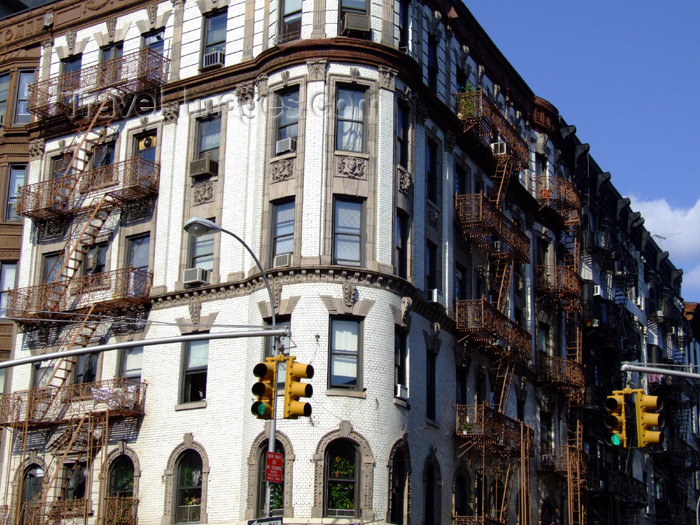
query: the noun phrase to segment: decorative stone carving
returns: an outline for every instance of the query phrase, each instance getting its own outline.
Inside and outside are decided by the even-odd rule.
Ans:
[[[281,303],[282,286],[275,284],[272,288],[274,305],[275,311],[278,311]]]
[[[416,108],[416,116],[417,120],[420,125],[424,125],[429,115],[428,108],[426,104],[422,101],[418,101]]]
[[[199,325],[201,316],[202,306],[200,302],[193,298],[189,304],[189,311],[191,319],[193,325]]]
[[[285,71],[281,73],[281,77],[282,83],[284,87],[287,87],[290,77],[290,73],[289,71]]]
[[[235,93],[237,98],[240,105],[252,103],[255,89],[255,85],[253,81],[243,83],[236,87]]]
[[[410,189],[412,185],[412,180],[410,174],[406,171],[400,168],[397,168],[398,178],[398,191],[405,195],[410,195]]]
[[[401,300],[401,321],[403,326],[407,326],[409,320],[409,316],[413,302],[412,298],[407,296],[403,296]]]
[[[146,8],[148,20],[151,27],[155,27],[157,20],[157,3],[151,3]]]
[[[447,131],[445,135],[445,145],[448,152],[452,153],[454,149],[456,146],[456,138],[455,134],[451,131]]]
[[[168,102],[162,105],[162,111],[163,119],[165,123],[172,123],[176,122],[179,116],[180,104],[176,101],[171,101],[173,102]]]
[[[66,34],[66,42],[69,53],[71,56],[74,52],[75,46],[77,33],[76,30],[69,30]]]
[[[395,80],[398,70],[384,66],[379,66],[378,70],[379,72],[380,87],[394,92],[395,86]]]
[[[107,33],[109,41],[110,42],[114,42],[115,37],[116,33],[116,25],[117,21],[115,17],[111,17],[107,19],[106,23]]]
[[[44,152],[45,148],[45,140],[40,138],[30,140],[29,145],[29,150],[30,158],[34,159],[42,156]]]
[[[359,69],[356,67],[351,67],[350,70],[350,76],[352,80],[352,82],[357,82],[357,81],[359,77]]]
[[[309,81],[322,81],[325,79],[325,75],[327,66],[327,59],[316,59],[314,60],[308,60],[307,63]]]
[[[294,164],[293,159],[284,159],[272,163],[271,168],[271,179],[273,183],[284,181],[292,178],[294,174]]]
[[[428,220],[430,225],[437,228],[439,223],[439,211],[436,206],[429,202],[428,207]]]
[[[349,178],[360,179],[364,179],[366,175],[367,160],[365,159],[352,156],[343,156],[338,159],[338,175]]]
[[[193,185],[193,201],[194,205],[199,205],[214,201],[214,183],[211,181],[207,181],[209,182],[200,183]]]
[[[342,284],[343,294],[343,299],[346,307],[351,308],[357,300],[357,288],[355,284],[347,282]]]
[[[483,83],[483,79],[485,71],[485,67],[482,65],[478,65],[477,68],[477,72],[478,84],[481,86]]]
[[[256,78],[255,83],[256,88],[258,93],[258,98],[268,95],[268,76],[265,74],[261,74]]]
[[[93,11],[96,11],[103,8],[110,0],[87,0],[85,4],[86,4],[86,8]]]

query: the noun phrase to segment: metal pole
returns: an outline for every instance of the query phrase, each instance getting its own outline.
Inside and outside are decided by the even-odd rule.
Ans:
[[[259,260],[250,247],[236,234],[228,230],[216,225],[217,229],[231,236],[241,243],[251,256],[255,262],[260,272],[268,293],[271,311],[271,323],[273,331],[276,327],[276,318],[273,292],[263,267]],[[273,410],[272,417],[269,424],[268,443],[268,453],[275,453],[276,437],[276,410]],[[265,510],[265,516],[270,517],[271,482],[267,481],[266,484]],[[275,384],[273,389],[272,400],[273,406],[276,408],[277,385]],[[278,348],[278,338],[276,335],[273,341],[273,354],[276,356]],[[275,382],[277,382],[277,378],[275,373]],[[278,362],[275,369],[279,366]]]
[[[637,364],[623,363],[621,366],[621,371],[639,372],[643,373],[662,374],[672,376],[685,377],[695,379],[700,379],[700,373],[685,372],[680,370],[655,367],[650,367]]]

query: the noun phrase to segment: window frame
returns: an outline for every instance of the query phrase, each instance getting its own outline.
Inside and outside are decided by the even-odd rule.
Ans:
[[[368,98],[369,92],[369,87],[365,86],[349,85],[340,83],[336,86],[335,101],[335,124],[334,128],[335,136],[335,150],[337,151],[367,154],[369,124],[368,120],[369,106]],[[345,144],[341,142],[341,123],[347,123],[345,122],[360,126],[360,139],[352,142],[359,142],[359,147],[344,148]],[[361,111],[361,119],[354,116],[348,117],[342,116],[341,101],[350,99],[352,102],[350,107],[354,108],[356,99],[354,96],[343,96],[344,93],[362,94],[361,98],[356,100]],[[342,104],[342,108],[347,107],[347,104]]]
[[[18,261],[0,261],[0,292],[6,292],[15,288],[17,283],[17,277]],[[8,300],[8,293],[0,293],[0,318],[4,318],[6,315]],[[13,275],[9,277],[8,273],[13,273]]]
[[[425,260],[425,286],[427,290],[439,288],[439,283],[438,268],[439,264],[438,259],[438,246],[431,241],[427,241],[426,245]]]
[[[217,52],[222,52],[226,56],[226,50],[228,26],[228,12],[226,8],[210,12],[203,16],[202,31],[201,67],[204,68],[204,60],[207,55]],[[224,25],[223,40],[217,40],[210,42],[207,41],[212,34],[212,30],[210,26],[211,20],[223,18]]]
[[[409,271],[409,260],[410,246],[409,242],[410,236],[410,225],[409,227],[410,218],[408,214],[402,210],[397,209],[395,224],[394,241],[395,271],[397,276],[404,279],[408,279]]]
[[[332,264],[337,265],[360,267],[364,266],[364,250],[362,250],[365,240],[365,200],[361,200],[342,196],[338,196],[334,199],[333,206],[333,227],[332,256]],[[359,206],[360,224],[353,228],[359,231],[356,233],[352,232],[348,229],[340,229],[338,222],[338,204]],[[338,257],[338,245],[341,237],[351,237],[357,240],[357,259],[342,259]]]
[[[134,493],[136,465],[134,463],[133,459],[126,454],[121,454],[113,460],[109,466],[107,481],[107,491],[108,497],[133,498]],[[118,490],[115,483],[116,479],[119,475],[117,472],[117,468],[124,464],[127,459],[131,467],[131,490]]]
[[[400,100],[397,104],[396,127],[396,132],[395,136],[396,144],[396,165],[407,171],[409,170],[409,155],[410,111],[407,105]]]
[[[274,265],[275,256],[287,254],[293,255],[294,251],[294,246],[296,223],[296,204],[295,199],[283,199],[272,203],[272,226],[271,230],[272,238],[271,245],[272,265]],[[291,206],[292,217],[291,228],[291,233],[280,233],[281,225],[287,226],[287,221],[280,221],[280,214],[288,211]],[[280,243],[288,244],[291,240],[291,248],[287,251],[278,251]]]
[[[299,10],[295,9],[286,13],[288,0],[280,0],[278,34],[278,43],[290,42],[301,38],[301,34],[303,10],[303,2],[300,0],[291,0],[299,3]],[[295,27],[298,23],[298,29]]]
[[[437,141],[429,137],[426,142],[425,159],[426,196],[429,201],[437,205],[440,204],[441,177],[439,176],[440,168],[440,164],[439,160],[440,154],[440,147]]]
[[[142,34],[141,43],[141,49],[147,49],[152,50],[157,53],[161,55],[165,55],[165,32],[164,28],[159,28]],[[162,50],[154,49],[154,48],[162,47]],[[156,40],[151,41],[154,36]],[[152,45],[155,43],[157,45]]]
[[[5,209],[4,222],[21,222],[24,218],[16,213],[19,196],[19,188],[25,185],[27,178],[27,172],[28,164],[19,164],[13,163],[8,166],[7,185]],[[15,177],[14,173],[19,172],[20,169],[22,173],[20,177]]]
[[[18,69],[16,77],[16,90],[14,99],[12,124],[13,126],[20,125],[26,125],[32,122],[32,114],[27,109],[29,98],[29,86],[36,81],[36,69]],[[31,76],[24,89],[26,92],[25,96],[22,94],[23,88],[23,80],[27,75]],[[23,101],[25,111],[20,114],[20,106]],[[19,118],[21,114],[22,118]]]
[[[180,456],[177,463],[175,485],[175,496],[174,500],[175,510],[175,514],[173,517],[173,523],[177,524],[184,523],[201,523],[201,514],[203,509],[204,495],[204,460],[197,450],[191,449],[186,449]],[[183,465],[184,461],[190,456],[199,458],[199,464],[201,468],[199,476],[199,483],[185,486],[181,483]],[[183,521],[179,520],[180,507],[199,507],[199,514],[195,520],[187,520]],[[187,492],[191,492],[195,493],[199,491],[199,504],[192,503],[187,505],[181,505],[183,499],[182,493]],[[197,498],[197,495],[184,497],[185,501],[189,498]]]
[[[207,396],[208,366],[209,340],[199,340],[197,341],[189,341],[183,344],[183,352],[181,389],[180,404],[185,404],[206,403]],[[206,343],[206,365],[191,366],[189,363],[191,352],[193,347]],[[198,384],[203,385],[204,388],[203,392],[199,392],[199,396],[193,395],[192,390]],[[203,375],[203,380],[199,377]]]
[[[396,327],[395,330],[394,352],[395,356],[394,371],[394,382],[395,386],[402,386],[408,389],[408,335],[406,330]]]
[[[361,318],[346,316],[332,316],[330,319],[329,328],[328,389],[362,392],[363,376],[362,372],[363,364],[363,319]],[[336,356],[354,357],[355,370],[354,383],[342,383],[334,382],[334,369]],[[352,323],[355,327],[356,348],[354,350],[340,349],[335,348],[336,340],[335,336],[336,332],[336,323]]]
[[[204,118],[196,119],[196,127],[195,160],[207,158],[216,163],[217,173],[220,157],[221,148],[222,124],[223,120],[221,114],[215,114]],[[216,147],[204,147],[204,137],[212,137],[216,136]],[[208,126],[213,123],[217,123],[218,125],[215,133],[205,135]]]
[[[291,88],[282,90],[275,94],[274,118],[275,126],[275,143],[286,138],[298,139],[299,135],[300,114],[301,110],[300,103],[300,89],[298,85]],[[288,122],[282,119],[283,115],[288,118]],[[273,156],[277,156],[276,149]],[[291,94],[292,98],[286,100]],[[296,114],[294,115],[294,109],[296,109]],[[296,108],[293,106],[296,102]],[[293,130],[288,133],[287,130]]]
[[[361,496],[362,462],[361,453],[356,443],[348,439],[340,438],[329,443],[324,453],[325,458],[324,465],[323,487],[324,495],[323,518],[351,518],[358,517],[361,512]],[[331,483],[342,484],[353,484],[353,509],[330,509]],[[353,471],[352,476],[348,475],[343,477],[340,470],[331,470],[334,469],[347,468],[350,464],[341,461],[348,458],[341,457],[343,447],[353,452],[354,458]],[[352,510],[352,513],[340,513],[331,511]],[[334,473],[333,479],[330,473]]]
[[[118,377],[130,380],[141,382],[143,370],[143,362],[144,346],[137,346],[123,349],[119,352]],[[132,372],[127,373],[126,366],[128,362],[128,356],[135,353],[137,350],[140,355],[140,366],[138,375]]]
[[[5,122],[7,119],[7,112],[8,106],[10,99],[10,94],[11,72],[0,73],[0,88],[5,84],[4,90],[0,89],[0,96],[4,96],[4,98],[0,98],[0,127],[4,126]]]
[[[284,497],[285,493],[286,461],[286,451],[282,443],[277,438],[275,441],[275,452],[282,454],[282,483],[271,483],[270,506],[270,512],[269,517],[284,517],[285,504]],[[258,487],[256,507],[257,511],[256,516],[263,516],[265,507],[266,497],[266,484],[265,480],[266,464],[266,455],[268,451],[268,440],[266,439],[258,449],[257,466],[257,483]],[[272,508],[274,499],[279,497],[281,502],[281,507]]]
[[[407,53],[410,40],[410,22],[411,18],[410,9],[411,4],[410,0],[399,0],[398,5],[398,28],[399,32],[398,49]]]
[[[439,63],[438,53],[439,51],[439,43],[437,37],[434,35],[429,35],[426,49],[427,55],[426,65],[427,71],[428,87],[435,93],[437,93],[438,87]]]

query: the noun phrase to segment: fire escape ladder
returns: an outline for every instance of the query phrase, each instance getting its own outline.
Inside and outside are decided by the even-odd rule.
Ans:
[[[509,504],[511,498],[513,483],[514,485],[515,467],[515,462],[508,458],[503,488],[502,500],[498,504],[498,518],[501,523],[506,523],[508,518]]]
[[[581,350],[582,346],[581,317],[579,312],[575,311],[568,311],[566,314],[566,343],[567,359],[578,363],[582,363],[582,355]]]
[[[496,293],[496,300],[494,305],[500,313],[504,313],[511,286],[513,266],[513,261],[512,254],[504,253],[497,253],[492,256],[492,262],[495,267],[493,282],[493,287]]]
[[[490,202],[500,209],[500,205],[504,200],[510,178],[511,172],[512,172],[510,159],[510,155],[496,155],[497,163],[496,168],[492,178],[494,185],[492,189],[489,193],[489,198]]]
[[[512,378],[514,370],[514,362],[512,359],[504,358],[500,360],[497,368],[496,379],[494,387],[494,408],[500,413],[505,413],[509,397],[512,384]]]
[[[67,255],[57,260],[54,268],[62,263],[59,272],[51,270],[50,274],[58,276],[50,287],[51,292],[46,297],[45,309],[49,311],[57,311],[61,301],[65,295],[72,279],[79,269],[87,253],[94,244],[97,237],[115,205],[115,201],[112,197],[105,195],[100,198],[98,203],[94,205],[88,218],[82,227],[79,223],[74,232],[79,231],[76,235],[71,234],[68,244],[75,239]]]
[[[520,421],[520,445],[519,502],[520,513],[519,521],[519,525],[530,525],[530,500],[529,480],[530,464],[530,455],[531,445],[530,434],[523,421]]]

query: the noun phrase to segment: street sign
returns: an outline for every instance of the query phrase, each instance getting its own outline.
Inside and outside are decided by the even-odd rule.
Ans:
[[[283,525],[283,517],[275,517],[273,518],[261,518],[252,520],[248,520],[248,525]]]
[[[282,477],[283,469],[283,454],[275,452],[267,452],[266,459],[265,482],[282,483],[283,481]]]

